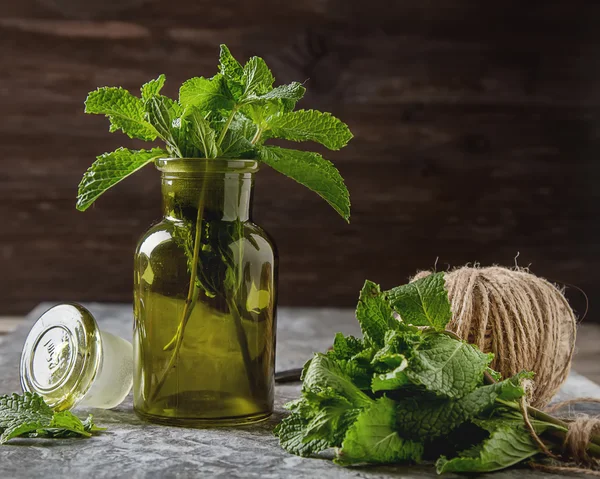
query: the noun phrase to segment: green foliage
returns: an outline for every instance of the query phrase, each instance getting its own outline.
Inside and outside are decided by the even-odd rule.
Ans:
[[[512,401],[518,399],[524,395],[524,391],[521,385],[522,375],[518,375],[513,378],[494,384],[482,386],[456,400],[444,398],[430,397],[407,397],[397,401],[397,423],[400,430],[404,431],[407,437],[418,440],[432,439],[449,433],[461,425],[494,407],[497,399]]]
[[[159,94],[165,84],[166,78],[164,74],[161,74],[157,79],[151,80],[145,84],[140,88],[141,92],[142,100],[146,101]]]
[[[313,141],[321,144],[332,150],[338,150],[346,145],[352,137],[350,130],[344,123],[330,114],[314,110],[300,110],[287,113],[280,113],[272,117],[268,122],[268,129],[266,133],[269,137],[295,141]]]
[[[442,332],[452,316],[450,304],[445,287],[444,273],[435,273],[421,279],[395,288],[387,292],[387,296],[393,309],[397,312],[405,323],[417,326],[428,326]]]
[[[178,102],[160,94],[166,81],[163,74],[141,86],[141,98],[136,97],[121,87],[103,87],[89,94],[85,104],[86,113],[105,114],[110,119],[110,131],[121,130],[132,138],[152,141],[158,138],[166,144],[166,150],[161,150],[161,156],[196,158],[242,158],[259,160],[314,191],[329,203],[347,221],[350,215],[350,205],[348,191],[337,169],[319,154],[264,145],[265,140],[277,138],[295,141],[314,141],[338,151],[353,137],[345,124],[330,114],[312,110],[292,111],[305,92],[304,86],[297,82],[273,87],[275,78],[262,58],[253,56],[243,65],[238,62],[225,45],[221,45],[219,59],[219,72],[211,78],[199,77],[192,78],[180,85]],[[137,169],[104,168],[102,173],[104,188],[98,189],[87,172],[79,187],[78,209],[85,210],[102,193]],[[98,157],[106,158],[116,152]]]
[[[423,341],[415,351],[411,359],[410,367],[405,374],[412,383],[419,385],[438,396],[453,398],[459,398],[469,393],[482,384],[484,372],[493,359],[493,355],[483,353],[474,346],[442,334],[427,334]]]
[[[89,93],[85,103],[85,112],[93,114],[104,114],[110,119],[110,132],[121,130],[131,138],[138,138],[143,140],[152,141],[158,136],[154,126],[146,121],[144,113],[144,103],[138,98],[133,96],[126,90],[122,88],[108,87],[103,87]]]
[[[350,213],[350,204],[349,193],[339,172],[332,163],[325,159],[318,153],[294,150],[273,146],[258,147],[258,156],[262,162],[279,172],[291,178],[315,192],[331,205],[343,218],[349,221]]]
[[[216,139],[216,133],[211,127],[209,122],[204,117],[199,109],[193,107],[186,118],[189,122],[191,139],[193,143],[202,153],[205,158],[215,158],[219,155]]]
[[[167,154],[164,150],[157,148],[150,150],[131,150],[123,148],[119,148],[113,152],[100,155],[84,175],[79,187],[77,199],[77,209],[84,212],[101,194],[114,185],[152,161]]]
[[[389,303],[382,294],[379,286],[372,282],[367,280],[361,290],[359,300],[356,311],[356,316],[366,341],[372,345],[381,348],[383,345],[386,332],[399,326],[397,321],[392,315],[392,311]]]
[[[343,465],[359,463],[373,463],[414,462],[420,461],[424,450],[422,443],[406,439],[400,436],[396,428],[396,410],[394,401],[383,396],[358,416],[355,423],[349,428],[342,443],[342,447],[337,456],[336,462]]]
[[[532,438],[528,430],[522,425],[515,426],[510,424],[503,424],[502,420],[478,422],[481,426],[490,431],[489,438],[467,450],[462,452],[456,457],[449,460],[443,455],[436,461],[436,469],[439,474],[450,472],[490,472],[499,470],[509,467],[540,453],[539,447]]]
[[[67,410],[55,413],[44,401],[42,397],[34,393],[25,392],[22,396],[16,394],[0,396],[0,445],[16,437],[51,437],[55,438],[72,437],[88,437],[95,433],[104,429],[95,426],[91,415],[83,422]]]
[[[230,110],[234,107],[235,103],[231,93],[228,89],[225,79],[222,75],[216,75],[210,79],[202,77],[198,77],[187,80],[180,88],[179,93],[179,99],[180,105],[184,108],[195,107],[202,111],[210,112],[222,110]]]
[[[302,397],[287,405],[292,413],[275,429],[283,448],[294,454],[309,456],[335,447],[335,462],[341,465],[420,462],[422,458],[437,458],[437,472],[485,472],[505,468],[541,452],[524,425],[518,401],[526,394],[521,382],[533,376],[525,371],[500,382],[485,383],[483,378],[498,375],[488,367],[493,357],[448,334],[442,328],[450,319],[449,303],[442,276],[434,275],[423,280],[382,293],[378,285],[367,280],[360,296],[357,315],[364,339],[337,334],[332,349],[325,354],[316,354],[303,371]],[[532,420],[538,435],[559,427],[540,420]],[[399,313],[403,320],[394,317]]]

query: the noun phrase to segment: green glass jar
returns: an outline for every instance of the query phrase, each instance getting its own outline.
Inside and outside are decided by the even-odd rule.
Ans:
[[[274,245],[265,232],[251,221],[252,191],[258,163],[252,160],[232,159],[160,159],[156,166],[162,173],[163,220],[149,229],[140,240],[135,255],[134,278],[134,410],[144,419],[165,424],[199,426],[243,424],[267,418],[273,410],[277,287],[277,255]]]

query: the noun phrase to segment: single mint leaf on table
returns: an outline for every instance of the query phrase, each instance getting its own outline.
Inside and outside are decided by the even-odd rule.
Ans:
[[[397,427],[405,437],[416,440],[429,440],[447,434],[464,423],[471,420],[480,414],[494,407],[497,399],[511,401],[521,398],[525,393],[520,381],[528,375],[519,374],[512,378],[496,384],[481,386],[461,398],[453,399],[423,397],[399,399],[397,403]]]
[[[405,285],[391,289],[386,293],[392,307],[400,316],[403,322],[417,326],[427,326],[442,332],[452,317],[451,307],[445,286],[444,273],[435,273],[426,277]]]
[[[457,457],[451,459],[441,456],[436,463],[436,469],[439,474],[451,472],[490,472],[500,470],[512,466],[541,452],[538,445],[534,442],[529,431],[524,427],[515,427],[505,424],[500,420],[490,420],[488,421],[480,421],[478,425],[490,431],[490,437],[481,443],[463,452]]]
[[[60,430],[65,437],[71,435],[87,436],[87,437],[91,436],[91,431],[87,431],[85,426],[81,420],[69,411],[62,411],[54,414],[53,420],[49,427],[51,429]]]
[[[410,360],[410,366],[406,371],[407,378],[414,384],[420,385],[437,395],[452,398],[458,398],[467,394],[483,383],[483,374],[486,369],[493,359],[493,355],[483,353],[474,346],[462,341],[443,334],[426,334],[423,341],[413,354]]]
[[[100,155],[84,175],[79,186],[77,201],[77,209],[84,212],[102,193],[147,164],[158,158],[168,156],[167,152],[161,149],[157,148],[150,150],[130,150],[123,148],[119,148],[113,152]]]
[[[164,74],[161,74],[157,79],[153,79],[141,86],[141,92],[142,100],[146,101],[153,97],[158,95],[162,89],[164,85],[166,78]]]
[[[52,437],[56,438],[71,437],[89,437],[94,432],[102,430],[94,425],[91,416],[84,423],[68,411],[64,411],[55,413],[45,402],[42,397],[34,393],[25,392],[22,396],[15,394],[0,397],[0,445],[16,437]]]
[[[0,436],[0,444],[3,444],[13,438],[21,436],[49,426],[52,422],[54,414],[52,410],[39,395],[26,392],[23,396],[15,394],[0,397],[0,430],[2,433]]]
[[[347,125],[329,113],[325,113],[315,110],[299,110],[286,113],[281,113],[270,118],[268,122],[268,130],[265,134],[270,137],[294,141],[313,141],[319,143],[332,150],[338,150],[345,146],[353,137]]]
[[[381,292],[379,285],[367,280],[362,288],[356,311],[356,317],[360,325],[363,334],[366,340],[375,347],[380,348],[384,346],[385,336],[388,331],[399,327],[399,323],[393,316],[391,307]]]
[[[346,465],[360,463],[377,463],[381,464],[399,462],[420,462],[424,449],[422,443],[409,440],[400,437],[396,430],[396,407],[394,401],[383,396],[369,407],[360,413],[355,422],[348,430],[335,460],[339,464]]]
[[[330,162],[317,153],[282,148],[274,146],[263,146],[257,149],[260,160],[277,171],[291,178],[315,192],[331,205],[343,218],[349,221],[350,213],[350,204],[349,193],[339,172]]]
[[[157,133],[153,126],[145,120],[144,111],[144,105],[142,101],[124,89],[119,87],[103,87],[89,93],[85,103],[85,112],[92,114],[103,114],[107,116],[111,123],[110,132],[121,130],[132,138],[136,138],[148,141],[152,141],[156,139]]]
[[[188,107],[193,106],[204,112],[223,110],[230,110],[235,106],[235,102],[226,84],[223,76],[219,74],[210,79],[199,77],[192,78],[183,83],[180,88],[179,95],[180,104],[184,109]]]
[[[197,108],[193,107],[186,118],[190,125],[191,138],[193,143],[202,153],[207,158],[216,158],[219,154],[216,139],[216,134],[208,122]]]

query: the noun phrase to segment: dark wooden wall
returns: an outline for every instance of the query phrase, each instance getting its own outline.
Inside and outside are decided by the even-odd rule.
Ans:
[[[85,214],[75,212],[74,200],[79,179],[96,155],[123,145],[137,145],[121,134],[109,134],[106,119],[82,114],[86,92],[102,85],[122,85],[131,90],[162,72],[167,75],[166,93],[175,95],[180,82],[192,76],[214,74],[219,43],[227,43],[238,58],[259,54],[271,65],[279,83],[307,79],[308,94],[302,106],[330,111],[348,122],[356,137],[347,149],[329,155],[347,180],[353,204],[351,225],[346,225],[320,198],[272,171],[261,171],[257,184],[254,219],[275,237],[281,255],[280,302],[286,305],[353,306],[365,277],[390,287],[403,282],[418,269],[431,267],[439,256],[438,269],[474,261],[512,265],[518,252],[520,264],[554,280],[578,285],[590,295],[592,314],[600,285],[598,195],[600,136],[600,7],[585,1],[476,2],[464,0],[430,2],[367,0],[241,1],[157,0],[3,0],[0,10],[0,314],[24,312],[41,300],[74,300],[127,301],[131,300],[132,254],[137,238],[159,214],[159,178],[151,167],[116,187]],[[572,299],[580,311],[582,304],[575,291]]]

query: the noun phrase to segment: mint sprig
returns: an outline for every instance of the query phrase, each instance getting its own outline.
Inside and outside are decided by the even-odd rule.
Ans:
[[[362,339],[337,334],[332,349],[325,354],[317,353],[304,369],[301,398],[286,405],[291,412],[274,430],[283,448],[297,455],[310,456],[335,447],[335,462],[341,465],[393,463],[403,464],[435,459],[438,473],[455,472],[489,472],[506,468],[545,453],[524,422],[523,408],[527,411],[529,423],[546,447],[556,452],[561,450],[569,424],[526,405],[524,381],[534,378],[532,373],[522,372],[503,380],[489,368],[492,357],[444,330],[451,317],[447,291],[441,273],[384,292],[374,283],[367,281],[361,293],[356,313],[363,335]],[[593,438],[588,450],[595,457],[600,457],[600,443]]]
[[[338,170],[327,160],[317,153],[264,145],[269,139],[281,139],[295,142],[310,141],[319,143],[331,150],[339,150],[351,140],[352,134],[344,123],[330,114],[314,110],[293,110],[306,91],[305,87],[297,82],[274,87],[274,78],[263,58],[253,56],[243,65],[237,61],[225,45],[221,45],[219,60],[219,72],[211,78],[201,77],[190,78],[180,86],[178,99],[174,100],[160,94],[166,81],[163,74],[143,85],[139,99],[121,87],[103,87],[89,94],[86,103],[85,113],[104,114],[110,119],[110,132],[120,130],[132,138],[149,141],[160,140],[165,143],[165,149],[151,149],[163,157],[214,158],[222,157],[256,159],[312,190],[324,199],[348,222],[350,215],[350,203],[348,190]],[[141,167],[158,157],[149,158],[144,152],[128,154],[130,166],[123,167],[125,148],[99,156],[79,185],[77,208],[83,212],[104,192]],[[97,171],[102,171],[101,182],[91,180]]]
[[[84,422],[68,411],[55,412],[46,404],[42,397],[34,393],[26,392],[21,396],[16,394],[0,396],[0,444],[4,444],[14,438],[19,437],[49,437],[54,438],[77,437],[90,437],[93,433],[105,430],[94,425],[91,414]]]

